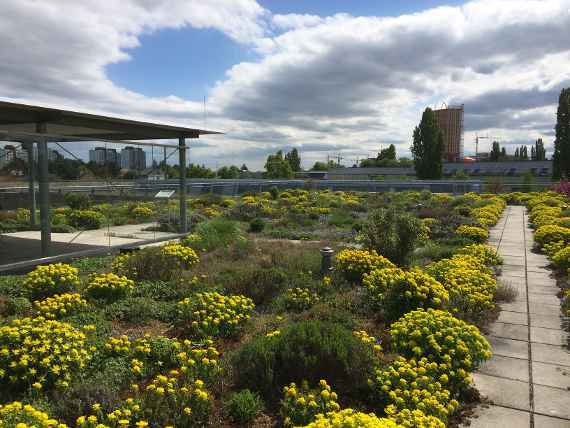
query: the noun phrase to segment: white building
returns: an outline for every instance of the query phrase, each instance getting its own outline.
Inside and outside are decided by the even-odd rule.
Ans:
[[[89,150],[89,161],[94,162],[99,165],[103,165],[107,163],[113,163],[120,164],[120,156],[116,149],[107,149],[103,147],[96,147],[96,148]]]

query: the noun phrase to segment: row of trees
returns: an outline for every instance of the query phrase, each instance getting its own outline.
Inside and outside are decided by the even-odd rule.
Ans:
[[[555,138],[553,160],[553,178],[558,179],[563,178],[570,179],[570,88],[566,88],[561,91],[559,98],[559,103],[557,111],[557,120],[555,130]]]
[[[265,178],[275,179],[282,178],[289,179],[294,177],[295,173],[301,171],[301,159],[297,149],[293,148],[292,150],[284,155],[281,149],[274,154],[268,156],[265,165]]]

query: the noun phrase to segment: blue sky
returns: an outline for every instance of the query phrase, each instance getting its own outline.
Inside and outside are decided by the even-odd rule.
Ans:
[[[41,0],[35,1],[3,0],[0,22],[0,99],[222,131],[225,135],[207,136],[191,143],[190,160],[210,166],[247,163],[252,168],[262,168],[268,154],[297,147],[305,167],[339,153],[348,161],[368,155],[393,142],[399,155],[408,157],[412,134],[426,106],[439,106],[444,102],[465,105],[465,154],[473,153],[475,134],[497,137],[509,149],[543,138],[548,152],[552,149],[557,98],[561,88],[570,86],[570,0],[373,1],[369,0],[131,0],[111,1]],[[82,144],[77,154],[86,157],[88,148]],[[203,98],[207,97],[207,114],[205,120]]]

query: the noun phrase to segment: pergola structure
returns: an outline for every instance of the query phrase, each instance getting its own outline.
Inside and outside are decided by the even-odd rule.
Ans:
[[[73,111],[0,101],[0,140],[21,143],[28,151],[29,164],[33,166],[33,145],[37,143],[38,163],[39,198],[41,233],[41,247],[42,257],[50,257],[51,229],[49,193],[48,160],[47,143],[86,142],[105,142],[121,144],[152,145],[177,148],[179,155],[180,177],[179,193],[181,233],[187,232],[186,202],[186,154],[187,150],[186,139],[199,138],[200,135],[221,134],[220,132],[130,120],[113,117],[90,114]],[[35,214],[35,190],[34,175],[30,167],[30,207]],[[149,143],[148,140],[168,140],[177,139],[179,144],[175,145]]]

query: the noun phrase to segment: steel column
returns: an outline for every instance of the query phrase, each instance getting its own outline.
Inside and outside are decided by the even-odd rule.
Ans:
[[[30,225],[33,229],[36,224],[36,208],[35,179],[35,167],[36,167],[33,150],[33,143],[27,143],[26,146],[27,153],[29,174],[28,178],[29,180],[28,184],[30,217]]]
[[[184,137],[179,137],[179,169],[180,175],[179,179],[180,185],[179,189],[180,205],[180,228],[181,233],[187,233],[188,230],[186,212],[187,212],[186,199],[186,194],[187,190],[186,183],[186,145]]]
[[[41,226],[41,251],[42,257],[49,257],[51,254],[51,230],[50,213],[49,190],[48,163],[48,156],[47,143],[44,138],[38,142],[39,187],[40,222]],[[37,133],[46,133],[46,128],[45,124],[38,124],[37,129]]]

